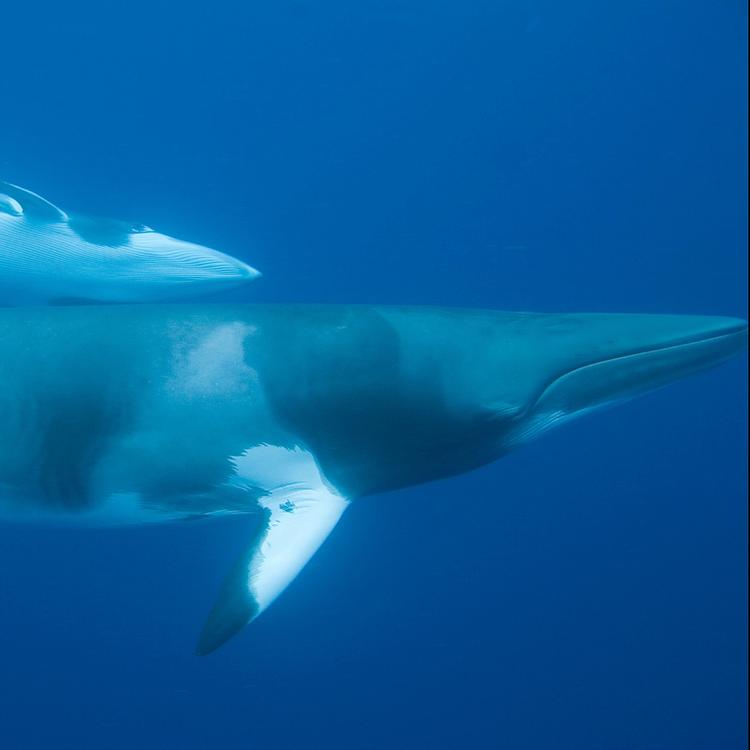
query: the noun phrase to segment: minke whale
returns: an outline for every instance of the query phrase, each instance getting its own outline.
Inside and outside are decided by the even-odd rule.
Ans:
[[[170,300],[220,291],[245,283],[259,276],[259,272],[242,261],[212,249],[162,234],[144,225],[68,214],[35,193],[8,183],[0,182],[0,300],[4,305],[49,304],[72,302],[142,302]]]
[[[0,311],[0,519],[118,525],[248,513],[247,541],[227,575],[198,640],[197,653],[211,653],[267,608],[313,555],[349,507],[360,498],[465,472],[492,461],[550,429],[602,406],[614,404],[726,360],[747,344],[747,323],[734,318],[627,314],[535,314],[456,309],[364,306],[140,305],[132,306],[6,308]]]

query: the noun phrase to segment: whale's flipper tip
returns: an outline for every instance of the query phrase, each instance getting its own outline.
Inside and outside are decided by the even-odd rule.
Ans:
[[[248,586],[248,573],[251,559],[255,555],[262,538],[266,535],[270,513],[266,511],[263,519],[248,545],[227,576],[199,636],[195,649],[195,655],[202,656],[210,654],[236,635],[241,629],[259,614],[260,609]]]

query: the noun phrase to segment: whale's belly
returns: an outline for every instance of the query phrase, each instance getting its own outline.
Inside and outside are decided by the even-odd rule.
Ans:
[[[178,431],[117,429],[122,415],[96,410],[59,410],[52,416],[39,411],[39,404],[17,404],[11,409],[1,408],[2,416],[10,416],[0,431],[0,519],[6,520],[115,525],[167,521],[256,511],[259,494],[249,477],[239,483],[234,456],[225,449],[211,450],[210,445],[211,434],[196,434],[186,426],[182,434]]]
[[[157,329],[155,338],[146,337],[138,346],[126,335],[85,339],[72,349],[66,345],[66,330],[48,330],[32,315],[30,324],[19,333],[0,330],[2,365],[0,369],[0,517],[25,520],[58,518],[77,522],[130,523],[256,511],[259,492],[251,480],[237,483],[235,459],[254,445],[295,443],[295,438],[282,429],[270,411],[257,373],[246,361],[245,348],[254,331],[242,323]]]

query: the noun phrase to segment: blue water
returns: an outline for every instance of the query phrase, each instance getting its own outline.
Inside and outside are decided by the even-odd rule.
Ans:
[[[258,301],[426,303],[506,309],[677,312],[746,316],[747,8],[735,0],[664,2],[391,0],[174,3],[136,0],[118,6],[71,3],[5,3],[0,14],[0,176],[40,192],[66,208],[140,221],[242,257],[264,272],[264,278],[231,298]],[[259,621],[210,658],[193,657],[194,641],[219,584],[246,537],[245,523],[234,521],[106,531],[0,526],[0,744],[1,748],[298,749],[732,749],[746,746],[746,368],[739,357],[720,368],[560,430],[481,472],[357,503],[285,595]]]

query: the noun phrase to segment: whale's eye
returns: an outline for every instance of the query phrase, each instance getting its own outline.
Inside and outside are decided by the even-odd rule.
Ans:
[[[134,233],[144,233],[153,232],[154,230],[150,227],[144,224],[133,224],[130,230]]]

